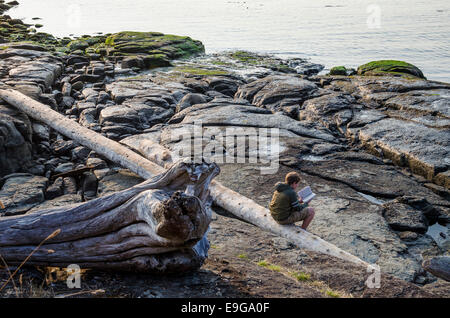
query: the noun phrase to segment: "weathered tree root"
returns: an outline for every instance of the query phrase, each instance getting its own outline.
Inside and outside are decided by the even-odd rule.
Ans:
[[[61,228],[60,234],[48,241],[28,260],[28,265],[41,265],[66,266],[77,263],[80,267],[151,272],[161,272],[182,271],[196,268],[203,263],[206,253],[198,253],[194,246],[205,236],[211,220],[211,211],[208,203],[196,196],[183,193],[183,191],[193,192],[203,198],[211,180],[220,172],[216,164],[192,164],[188,160],[177,163],[164,173],[131,188],[81,204],[38,211],[27,215],[1,218],[0,223],[0,253],[10,265],[18,264],[50,233]]]

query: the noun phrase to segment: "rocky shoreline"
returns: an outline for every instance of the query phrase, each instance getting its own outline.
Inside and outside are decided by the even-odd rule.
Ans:
[[[208,136],[223,134],[227,128],[277,128],[280,132],[280,169],[274,175],[260,175],[261,165],[248,163],[222,164],[218,181],[266,207],[274,186],[291,169],[300,172],[303,184],[310,184],[319,197],[312,202],[318,214],[311,227],[311,232],[370,263],[377,263],[388,277],[384,296],[396,297],[388,287],[399,283],[404,290],[415,289],[416,295],[433,296],[425,291],[436,285],[446,292],[434,294],[448,297],[448,283],[424,270],[421,262],[440,256],[448,256],[450,228],[450,84],[430,81],[420,77],[420,70],[406,71],[403,64],[392,72],[367,66],[344,75],[317,75],[324,67],[301,59],[284,60],[242,51],[183,59],[204,52],[201,42],[188,38],[153,32],[128,32],[75,39],[56,39],[50,35],[32,31],[19,20],[2,15],[0,30],[0,87],[12,87],[62,113],[84,126],[126,145],[147,157],[169,165],[175,158],[168,156],[154,159],[155,145],[161,145],[175,152],[188,146],[185,139],[172,139],[175,134],[192,132],[195,122],[201,121],[203,126],[202,142],[208,142]],[[135,185],[141,179],[19,112],[0,101],[0,200],[4,205],[0,216],[21,215],[39,209],[84,201]],[[250,242],[268,235],[250,226],[249,236],[235,234],[235,238],[226,236],[230,226],[238,233],[250,225],[222,216],[227,212],[217,210],[216,222],[209,236],[213,246],[223,244],[223,249],[211,249],[212,259],[204,266],[214,272],[218,269],[217,257],[240,268],[258,270],[258,257],[270,258],[270,262],[299,270],[298,257],[311,265],[307,268],[313,275],[322,276],[314,270],[322,263],[336,264],[333,258],[307,254],[280,239],[273,246],[278,252],[271,256],[271,247],[262,246],[263,256],[256,253],[248,257],[256,262],[245,262],[230,248],[241,240]],[[360,284],[365,279],[356,268],[346,263],[327,279],[333,279],[347,271],[346,275],[355,276]],[[442,240],[427,234],[429,227],[439,223]],[[367,296],[365,287],[358,292],[349,286],[344,293]],[[2,14],[12,5],[0,1]],[[225,143],[218,140],[215,146],[227,151]],[[266,275],[280,275],[277,271],[267,271]],[[241,254],[252,254],[250,246]],[[276,292],[271,296],[290,297]],[[412,294],[399,292],[399,297]],[[86,168],[79,173],[72,170]]]

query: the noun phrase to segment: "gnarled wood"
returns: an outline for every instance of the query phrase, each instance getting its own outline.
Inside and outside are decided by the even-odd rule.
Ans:
[[[60,133],[97,152],[110,160],[118,163],[144,178],[148,178],[157,173],[161,173],[164,169],[118,143],[104,137],[82,126],[52,110],[48,107],[16,91],[10,90],[0,90],[0,97],[13,106],[21,110],[33,118],[45,123]],[[296,226],[284,226],[277,223],[270,217],[270,213],[266,208],[262,207],[252,200],[241,195],[217,182],[212,181],[210,187],[211,196],[215,203],[235,215],[265,230],[285,238],[301,248],[330,255],[365,266],[369,265],[357,257]],[[166,157],[171,152],[163,149],[164,154],[160,156],[154,154],[149,160],[158,160],[158,164],[164,165],[158,158]],[[162,146],[153,144],[149,148],[162,150]]]
[[[209,183],[220,172],[216,164],[194,164],[186,161],[177,163],[164,173],[131,188],[84,203],[57,208],[38,211],[27,215],[1,218],[0,227],[0,253],[9,264],[19,264],[49,234],[57,229],[61,230],[60,234],[48,241],[29,259],[28,264],[41,265],[66,266],[74,263],[86,268],[133,270],[152,272],[164,272],[188,270],[200,266],[205,258],[207,252],[194,246],[205,236],[211,220],[211,211],[206,199]]]

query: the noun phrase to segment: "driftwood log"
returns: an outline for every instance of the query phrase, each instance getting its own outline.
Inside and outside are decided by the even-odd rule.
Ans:
[[[114,162],[118,163],[146,179],[151,178],[154,174],[162,173],[165,169],[141,156],[128,148],[97,133],[79,125],[74,121],[67,118],[46,106],[16,91],[8,89],[9,90],[0,90],[0,98],[33,118],[46,124],[60,133]],[[264,207],[213,180],[209,187],[211,196],[216,204],[233,214],[261,228],[284,238],[301,248],[330,255],[355,263],[366,266],[368,263],[349,253],[294,225],[288,226],[279,225],[270,216],[270,212]]]
[[[207,248],[204,243],[198,244],[205,236],[211,220],[210,202],[207,202],[209,183],[220,172],[216,164],[193,164],[187,161],[177,163],[164,173],[131,188],[80,204],[38,211],[27,215],[1,218],[0,227],[0,253],[9,264],[20,264],[40,242],[55,230],[60,229],[60,233],[48,241],[32,255],[27,264],[32,265],[50,265],[63,267],[75,263],[81,267],[152,272],[173,272],[191,270],[200,266],[206,258]]]

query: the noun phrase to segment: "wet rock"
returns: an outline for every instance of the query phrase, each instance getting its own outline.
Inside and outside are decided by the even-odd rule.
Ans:
[[[44,191],[47,185],[48,179],[43,177],[30,175],[30,174],[15,174],[4,177],[4,183],[0,191],[0,199],[5,207],[6,208],[0,212],[5,216],[23,214],[38,204],[45,200]]]

